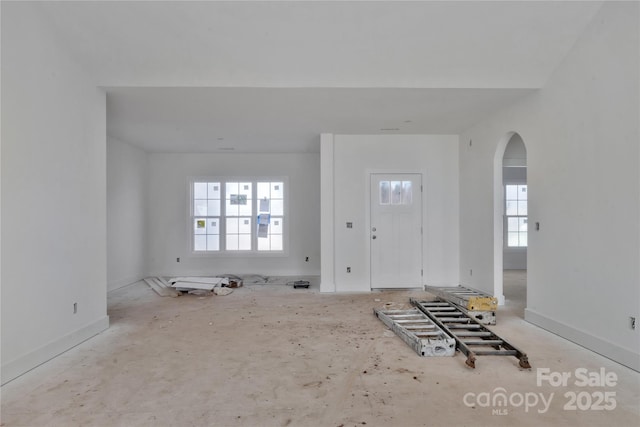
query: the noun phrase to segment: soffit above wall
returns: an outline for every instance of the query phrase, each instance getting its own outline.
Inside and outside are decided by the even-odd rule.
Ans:
[[[257,88],[110,88],[107,92],[107,131],[112,136],[152,152],[319,152],[319,134],[324,133],[347,134],[457,134],[501,108],[505,108],[533,91],[528,89],[417,89]]]
[[[37,3],[54,30],[76,58],[95,74],[100,85],[111,86],[316,87],[509,88],[540,88],[570,49],[600,6],[602,2],[556,1],[327,1],[323,2],[289,1],[246,2],[242,1],[96,1],[56,2]]]

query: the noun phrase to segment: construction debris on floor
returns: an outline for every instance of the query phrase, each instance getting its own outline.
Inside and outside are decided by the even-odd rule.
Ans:
[[[447,335],[443,330],[418,309],[415,308],[410,310],[390,310],[374,309],[375,315],[421,356],[453,356],[455,353],[455,340]]]
[[[175,277],[177,278],[170,279],[169,282],[173,288],[183,292],[188,292],[192,290],[202,290],[213,291],[214,288],[229,285],[229,279],[224,277]]]
[[[159,295],[164,297],[168,296],[172,297],[176,297],[181,295],[181,293],[172,287],[164,278],[160,277],[150,277],[143,280],[153,290]]]
[[[471,288],[460,286],[454,287],[445,287],[425,286],[425,290],[430,293],[437,296],[439,300],[448,302],[453,304],[461,311],[485,325],[496,325],[496,312],[498,303],[497,298],[485,293]]]
[[[161,296],[179,296],[186,293],[187,294],[205,296],[213,294],[220,295],[227,295],[233,292],[232,289],[241,287],[245,284],[250,285],[284,285],[291,286],[295,289],[303,288],[308,289],[311,285],[311,281],[299,279],[293,281],[289,281],[290,277],[286,276],[265,276],[257,274],[237,275],[227,273],[213,276],[189,276],[172,278],[168,280],[162,277],[149,277],[144,279],[148,286]]]
[[[476,356],[484,355],[503,356],[515,356],[519,361],[519,367],[527,369],[531,368],[527,355],[487,328],[475,319],[457,308],[454,304],[444,301],[421,301],[411,298],[410,302],[432,320],[451,337],[455,339],[457,345],[457,349],[467,356],[466,364],[471,368],[475,368]]]
[[[237,288],[243,286],[241,278],[235,276],[231,277],[176,277],[168,281],[161,277],[152,277],[143,279],[159,296],[170,296],[174,297],[179,296],[185,293],[189,294],[202,296],[211,294],[222,295],[227,295],[233,292],[232,288]]]
[[[488,355],[499,356],[513,356],[518,359],[520,367],[524,369],[531,368],[526,354],[484,326],[488,324],[495,324],[497,303],[495,298],[477,291],[459,286],[452,288],[436,288],[427,286],[426,290],[438,296],[437,301],[426,301],[410,298],[410,302],[415,308],[407,310],[374,309],[374,314],[408,345],[421,356],[454,356],[456,348],[467,357],[465,364],[471,368],[475,368],[476,356]]]
[[[302,288],[306,288],[308,289],[310,285],[310,282],[305,280],[299,280],[295,281],[287,283],[287,285],[292,285],[294,289]]]

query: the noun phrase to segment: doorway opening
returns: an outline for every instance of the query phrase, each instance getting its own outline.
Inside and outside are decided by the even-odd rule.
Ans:
[[[494,184],[494,217],[494,270],[495,276],[494,293],[505,306],[523,319],[526,306],[528,219],[527,153],[525,144],[519,133],[509,132],[501,141],[497,148],[494,166],[495,175]]]

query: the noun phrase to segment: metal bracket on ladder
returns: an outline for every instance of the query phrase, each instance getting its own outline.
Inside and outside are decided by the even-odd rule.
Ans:
[[[410,302],[428,317],[446,333],[455,339],[458,349],[467,356],[466,364],[471,368],[475,368],[476,356],[486,355],[507,356],[515,356],[519,361],[519,366],[526,369],[531,368],[527,355],[494,333],[476,320],[462,312],[454,305],[448,302],[430,301],[421,301],[411,298]]]
[[[454,356],[455,352],[455,340],[444,332],[427,316],[416,308],[407,310],[388,310],[374,309],[375,315],[407,344],[417,352],[421,356]]]
[[[451,287],[424,286],[426,291],[438,297],[440,300],[447,301],[457,306],[461,311],[485,325],[496,325],[497,298],[477,290],[461,286]]]

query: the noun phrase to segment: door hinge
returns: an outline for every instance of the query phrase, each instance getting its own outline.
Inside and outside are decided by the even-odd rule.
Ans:
[[[423,269],[421,269],[421,276],[423,276]]]

